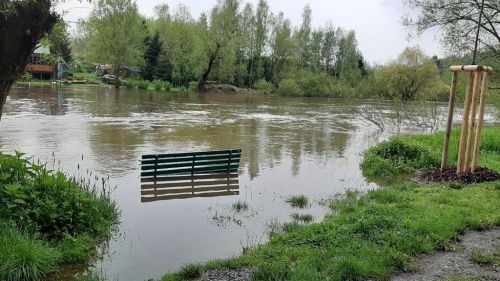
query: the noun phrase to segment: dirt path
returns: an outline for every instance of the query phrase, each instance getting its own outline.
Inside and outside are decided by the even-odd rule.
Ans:
[[[498,252],[500,248],[500,227],[486,232],[470,232],[462,237],[462,241],[454,246],[455,251],[446,252],[442,252],[435,255],[421,257],[414,265],[417,271],[413,273],[409,273],[399,274],[392,277],[390,281],[408,281],[461,280],[500,280],[500,267],[498,264]],[[484,260],[482,264],[472,261],[474,255],[474,260]],[[494,255],[497,251],[496,262]],[[487,261],[489,259],[493,260]]]

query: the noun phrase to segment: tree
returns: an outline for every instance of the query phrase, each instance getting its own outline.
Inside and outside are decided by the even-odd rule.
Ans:
[[[487,50],[494,54],[495,58],[500,58],[500,2],[497,0],[484,0],[484,7],[482,14],[482,20],[479,25],[482,2],[483,0],[406,0],[408,5],[420,11],[417,17],[407,16],[403,22],[405,26],[413,28],[419,34],[428,29],[435,27],[440,27],[444,34],[443,42],[456,54],[467,55],[472,53],[476,35],[476,30],[480,25],[480,30],[479,43],[483,50]]]
[[[72,52],[70,47],[71,43],[69,38],[69,34],[67,30],[67,24],[61,19],[60,18],[56,24],[53,27],[49,34],[46,37],[50,48],[51,54],[55,55],[63,59],[68,63],[72,61]]]
[[[413,100],[417,94],[423,91],[427,88],[434,86],[438,83],[442,83],[439,78],[439,70],[434,62],[430,58],[426,56],[420,48],[417,47],[413,48],[408,48],[398,57],[397,61],[377,71],[375,75],[377,81],[384,89],[386,97],[399,99],[406,101]]]
[[[145,50],[144,57],[145,65],[144,69],[142,73],[142,77],[147,80],[151,81],[158,78],[159,75],[158,66],[160,60],[160,56],[162,52],[162,44],[160,41],[158,32],[157,31],[153,37],[147,36],[144,40]]]
[[[210,17],[210,23],[201,34],[207,59],[206,64],[200,76],[198,83],[198,91],[204,91],[206,83],[221,52],[235,42],[238,34],[239,28],[238,12],[239,4],[237,0],[219,0],[215,8],[212,9]]]
[[[145,31],[136,3],[131,0],[98,0],[86,24],[89,41],[89,56],[95,60],[112,64],[115,77],[115,87],[119,89],[120,83],[120,70],[123,66],[141,64],[143,61],[143,34]]]
[[[306,5],[303,12],[302,17],[302,22],[301,26],[296,35],[298,47],[298,55],[301,67],[307,67],[310,61],[311,53],[310,47],[311,35],[312,27],[311,29],[312,14],[312,10],[310,6]]]

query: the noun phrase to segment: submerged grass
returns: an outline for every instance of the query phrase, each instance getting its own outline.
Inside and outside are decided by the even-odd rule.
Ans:
[[[237,258],[205,264],[200,269],[234,268],[244,266],[253,266],[259,268],[253,280],[385,280],[394,272],[411,269],[410,261],[424,253],[431,254],[438,250],[445,249],[467,230],[482,230],[495,226],[500,226],[500,194],[497,183],[485,183],[466,186],[462,188],[451,188],[447,185],[425,185],[409,182],[405,182],[371,191],[363,195],[349,190],[346,196],[331,203],[332,215],[328,216],[320,223],[309,225],[291,226],[288,232],[272,236],[270,242]],[[417,161],[399,161],[404,165],[409,165],[408,172],[419,170],[422,158],[424,163],[428,163],[426,159],[440,153],[435,151],[442,143],[442,133],[434,136],[421,136],[403,139],[396,146],[422,149],[425,153],[415,152]],[[487,138],[483,146],[482,165],[495,170],[500,171],[499,152],[495,137]],[[165,276],[162,280],[183,280],[179,274]],[[487,129],[485,135],[499,135],[500,129]],[[394,148],[384,143],[388,151]]]
[[[292,196],[285,201],[290,204],[293,208],[305,208],[307,207],[309,203],[309,199],[306,196],[302,195],[298,195],[296,196]]]

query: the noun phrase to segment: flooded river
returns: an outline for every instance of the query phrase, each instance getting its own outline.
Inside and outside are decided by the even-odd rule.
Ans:
[[[121,223],[117,234],[106,246],[105,256],[87,268],[105,275],[109,280],[133,281],[157,278],[186,264],[239,255],[243,249],[266,242],[270,225],[291,221],[291,213],[312,214],[318,222],[329,210],[320,200],[350,189],[365,190],[378,187],[364,178],[359,168],[363,150],[392,134],[421,132],[429,129],[419,123],[414,126],[405,123],[396,129],[394,123],[387,124],[385,133],[380,133],[379,128],[356,113],[357,109],[376,109],[385,116],[392,116],[391,104],[350,102],[329,99],[297,98],[220,94],[171,94],[149,91],[116,91],[107,89],[61,88],[13,88],[0,127],[0,150],[9,154],[17,150],[44,161],[52,161],[53,156],[68,173],[90,170],[102,176],[109,176],[110,184],[117,187],[113,195],[121,211]],[[239,174],[239,195],[208,198],[195,198],[141,203],[140,186],[140,157],[145,154],[186,152],[227,149],[242,148],[242,156]],[[311,201],[310,207],[302,210],[293,209],[285,200],[291,195],[306,195]],[[231,206],[238,202],[246,202],[250,209],[238,212]],[[447,106],[440,104],[437,114],[440,123]],[[496,122],[496,111],[486,119],[488,123]],[[63,274],[68,275],[86,268],[78,267]]]

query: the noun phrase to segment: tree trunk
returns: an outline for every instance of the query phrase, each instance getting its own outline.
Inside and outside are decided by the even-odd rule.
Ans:
[[[203,92],[207,89],[205,89],[206,83],[213,67],[215,61],[218,55],[220,48],[219,44],[218,46],[217,44],[215,51],[210,54],[207,68],[200,78],[198,84],[198,90],[199,92]]]
[[[57,20],[57,16],[50,11],[51,5],[51,0],[21,1],[10,1],[0,0],[0,102],[0,117],[10,88],[17,79],[21,73],[23,73],[37,44],[43,35],[50,30]]]
[[[119,89],[120,87],[120,68],[122,67],[118,66],[117,66],[115,70],[115,78],[114,83],[115,89]]]

